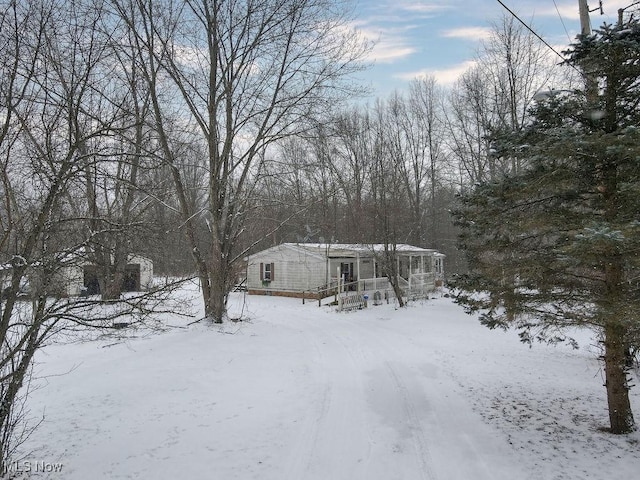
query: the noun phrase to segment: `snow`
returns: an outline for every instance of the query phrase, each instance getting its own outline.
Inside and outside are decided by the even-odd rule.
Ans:
[[[242,307],[247,321],[214,326],[172,318],[167,321],[173,326],[162,332],[138,331],[129,338],[106,337],[88,341],[59,343],[46,347],[37,358],[35,385],[28,406],[34,420],[45,419],[24,447],[29,466],[62,463],[62,473],[31,472],[31,478],[80,479],[190,479],[331,480],[582,479],[635,478],[640,462],[640,435],[614,436],[601,430],[609,423],[597,351],[587,332],[577,332],[580,348],[521,345],[515,332],[489,331],[445,297],[412,303],[406,310],[384,305],[346,314],[295,299],[237,295],[232,298],[235,313]],[[634,388],[631,400],[640,421],[640,397]]]

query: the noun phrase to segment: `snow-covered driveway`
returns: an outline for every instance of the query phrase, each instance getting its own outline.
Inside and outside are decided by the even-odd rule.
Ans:
[[[48,347],[39,358],[37,388],[30,400],[31,415],[45,415],[45,421],[27,444],[32,462],[62,462],[63,474],[43,474],[39,477],[73,479],[157,479],[364,480],[605,479],[610,468],[631,478],[640,460],[637,435],[615,439],[598,430],[599,422],[606,423],[604,398],[594,354],[587,347],[579,351],[541,346],[527,350],[513,333],[487,331],[445,298],[417,303],[402,311],[386,305],[346,314],[285,298],[248,297],[248,322],[226,324],[223,329],[201,325],[120,341],[109,339]]]
[[[436,362],[438,354],[395,330],[392,324],[383,318],[357,319],[349,315],[342,315],[319,324],[317,319],[298,319],[295,327],[308,351],[314,353],[307,365],[313,389],[303,403],[307,405],[291,446],[294,460],[284,478],[345,479],[423,479],[472,478],[481,480],[514,478],[520,469],[510,456],[510,450],[505,442],[495,440],[478,415],[471,414],[469,406],[457,391],[455,384],[441,362]],[[283,317],[278,326],[285,326],[287,322]],[[371,309],[372,316],[379,312]]]

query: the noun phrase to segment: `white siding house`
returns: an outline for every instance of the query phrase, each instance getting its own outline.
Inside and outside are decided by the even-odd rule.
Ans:
[[[257,294],[312,297],[321,296],[346,284],[346,289],[355,289],[362,291],[385,289],[387,279],[383,278],[376,258],[384,248],[382,244],[333,244],[283,243],[247,257],[247,287],[250,294]],[[433,288],[442,282],[444,277],[443,264],[444,255],[434,250],[401,244],[396,246],[398,269],[401,279],[409,288],[413,279],[415,285],[419,281],[423,287],[427,281]]]
[[[304,291],[317,290],[318,287],[327,283],[327,266],[326,257],[315,251],[307,249],[297,244],[285,243],[257,253],[248,257],[247,272],[247,288],[249,293],[260,294],[274,293],[293,296]]]

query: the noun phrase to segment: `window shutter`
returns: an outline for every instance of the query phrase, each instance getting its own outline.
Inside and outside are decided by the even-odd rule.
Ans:
[[[260,280],[263,281],[264,279],[264,264],[262,263],[260,263]]]
[[[274,281],[275,279],[274,263],[271,263],[271,281]]]

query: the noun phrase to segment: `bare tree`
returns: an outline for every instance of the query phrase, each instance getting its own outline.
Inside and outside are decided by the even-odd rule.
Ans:
[[[402,168],[397,160],[399,139],[395,125],[397,117],[397,98],[392,97],[388,104],[377,102],[375,112],[375,141],[373,155],[373,167],[371,177],[371,187],[373,207],[373,222],[376,237],[383,245],[383,250],[376,253],[376,262],[380,267],[383,275],[388,278],[400,307],[405,307],[400,281],[400,273],[398,267],[397,245],[401,240],[406,223],[405,215],[407,210],[406,194],[402,173]]]
[[[38,343],[39,328],[25,329],[15,325],[13,318],[24,281],[27,263],[23,256],[18,255],[18,246],[23,233],[28,235],[19,252],[30,253],[35,250],[38,234],[46,222],[46,215],[35,215],[39,223],[33,233],[26,224],[27,219],[22,217],[24,210],[19,193],[22,186],[16,176],[16,167],[13,160],[21,137],[23,112],[29,112],[34,104],[30,101],[31,81],[36,74],[38,62],[42,61],[40,50],[44,40],[48,11],[40,11],[35,4],[27,6],[13,2],[4,2],[0,11],[0,134],[1,174],[0,189],[2,196],[2,203],[0,207],[0,251],[2,255],[1,278],[0,319],[0,471],[5,471],[5,466],[20,441],[17,424],[21,401],[19,394],[28,373],[30,363]],[[46,202],[50,207],[52,202],[47,195]]]
[[[167,129],[167,118],[177,111],[183,122],[199,132],[200,140],[205,147],[208,172],[208,204],[203,216],[195,215],[181,199],[180,206],[202,288],[206,316],[216,322],[222,322],[226,314],[226,300],[233,283],[236,265],[246,252],[234,249],[242,232],[254,185],[261,172],[261,161],[267,148],[275,142],[308,128],[309,120],[316,112],[330,106],[347,92],[345,78],[360,67],[359,60],[364,52],[364,45],[358,36],[348,29],[344,12],[337,11],[335,3],[327,0],[253,0],[238,2],[233,0],[189,1],[179,5],[168,2],[136,2],[136,6],[115,0],[119,12],[135,33],[150,88],[157,129],[166,161],[173,165],[175,157]],[[210,230],[206,252],[201,250],[192,223],[203,217]],[[166,103],[160,102],[161,80],[170,79],[175,96]],[[178,169],[174,167],[173,173],[180,200],[184,184]]]
[[[482,45],[478,53],[477,64],[464,74],[455,85],[451,93],[447,117],[451,152],[457,158],[464,183],[473,183],[497,177],[498,173],[519,170],[518,157],[503,158],[494,155],[492,139],[506,131],[519,130],[524,126],[535,93],[542,88],[559,87],[552,84],[559,79],[556,67],[557,59],[551,57],[544,46],[510,16],[506,16],[493,25],[492,34]]]
[[[126,314],[133,323],[136,312],[144,316],[152,306],[147,295],[134,296],[104,307],[97,297],[66,297],[61,286],[69,281],[68,269],[87,261],[81,253],[101,231],[86,229],[85,210],[79,210],[75,197],[82,191],[86,172],[95,169],[114,152],[107,147],[118,129],[121,108],[109,108],[96,92],[108,93],[111,77],[105,74],[109,67],[98,25],[103,13],[98,4],[36,2],[9,2],[0,9],[0,128],[0,224],[2,228],[0,247],[0,282],[3,290],[0,305],[0,472],[20,441],[21,403],[28,392],[28,380],[34,355],[47,339],[60,329],[80,325],[112,326],[114,319]]]
[[[541,88],[549,85],[554,77],[554,64],[558,62],[556,58],[550,59],[549,51],[510,14],[502,17],[500,21],[493,24],[492,34],[481,46],[479,65],[483,74],[487,79],[493,93],[491,100],[496,117],[496,127],[521,130],[527,118],[527,111],[533,100],[534,94]]]
[[[491,163],[489,138],[492,121],[492,113],[486,81],[478,68],[473,68],[462,75],[450,93],[449,106],[447,110],[447,127],[449,131],[449,149],[453,157],[458,162],[461,178],[460,184],[474,183],[495,175],[495,166]]]
[[[91,287],[106,300],[117,299],[125,288],[131,288],[131,278],[127,278],[126,268],[130,256],[139,244],[136,239],[150,234],[143,216],[150,206],[150,197],[141,191],[139,184],[142,172],[150,167],[150,154],[146,151],[150,136],[147,121],[150,109],[148,92],[144,87],[129,39],[118,37],[119,31],[113,29],[112,19],[101,3],[78,3],[76,7],[71,6],[76,21],[57,29],[57,52],[77,51],[76,55],[56,58],[52,73],[63,88],[63,95],[77,104],[69,114],[74,125],[73,135],[87,140],[79,141],[80,154],[93,158],[83,168],[82,183],[76,190],[86,203],[78,205],[72,197],[69,203],[75,203],[78,215],[86,218],[83,227],[89,232],[84,255],[96,267]],[[71,73],[71,78],[87,78],[88,88],[82,89],[71,80],[64,79]]]
[[[394,94],[387,107],[389,115],[393,116],[393,120],[388,123],[388,134],[393,136],[393,141],[389,144],[393,158],[402,177],[408,205],[409,221],[407,227],[407,239],[416,245],[425,246],[434,246],[438,214],[436,204],[440,172],[445,161],[443,123],[443,116],[440,92],[433,78],[415,79],[409,86],[409,91],[407,95]]]
[[[368,188],[372,154],[371,133],[371,120],[366,109],[356,108],[350,111],[340,114],[333,120],[330,138],[332,147],[326,157],[328,167],[332,173],[336,183],[339,187],[345,203],[344,223],[349,227],[344,232],[346,238],[353,242],[365,242],[370,240],[370,235],[367,231],[366,216],[366,199]]]
[[[343,199],[341,186],[336,178],[332,155],[333,139],[331,132],[331,120],[317,124],[310,137],[311,148],[318,168],[311,171],[311,181],[312,195],[317,205],[317,223],[319,227],[321,236],[328,242],[333,242],[343,238],[346,233],[341,222],[342,214]]]

